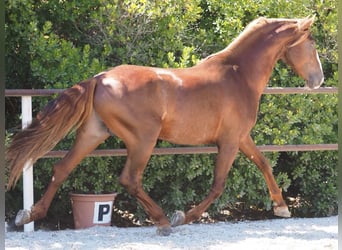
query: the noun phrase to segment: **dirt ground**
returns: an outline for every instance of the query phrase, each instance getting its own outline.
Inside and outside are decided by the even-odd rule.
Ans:
[[[131,249],[144,250],[163,249],[161,250],[178,249],[243,249],[263,250],[272,249],[289,249],[293,250],[298,249],[338,249],[338,216],[316,218],[264,219],[266,220],[231,222],[199,223],[173,228],[173,232],[170,236],[164,237],[156,234],[156,227],[152,226],[136,227],[118,227],[114,226],[106,227],[96,227],[80,230],[69,229],[56,231],[41,229],[34,232],[7,232],[5,236],[5,245],[6,249],[17,250],[22,250],[27,249],[31,250],[50,249],[113,249],[126,250]]]

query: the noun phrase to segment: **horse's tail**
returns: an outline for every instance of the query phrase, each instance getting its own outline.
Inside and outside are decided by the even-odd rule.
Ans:
[[[33,163],[49,151],[53,149],[56,144],[63,138],[64,138],[71,129],[80,127],[85,121],[93,110],[93,101],[96,82],[96,77],[88,80],[81,82],[74,86],[64,91],[54,100],[49,103],[37,116],[27,128],[18,133],[14,136],[10,145],[6,150],[6,159],[10,172],[7,189],[9,189],[15,185],[19,178],[27,161]]]

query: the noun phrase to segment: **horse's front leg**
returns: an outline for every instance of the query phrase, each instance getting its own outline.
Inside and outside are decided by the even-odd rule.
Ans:
[[[190,210],[184,215],[184,212],[177,211],[172,218],[171,221],[172,226],[177,226],[182,224],[186,224],[196,220],[200,218],[203,213],[212,203],[216,199],[223,193],[225,186],[227,176],[238,151],[238,143],[236,144],[224,144],[218,145],[218,153],[215,166],[214,173],[214,179],[212,187],[210,192],[208,195],[201,203]]]
[[[156,225],[158,234],[165,236],[168,236],[171,232],[171,227],[168,219],[164,214],[162,209],[147,195],[143,189],[142,184],[142,178],[143,172],[146,166],[152,152],[155,142],[148,144],[147,139],[142,143],[134,143],[130,145],[132,146],[126,144],[128,152],[126,163],[124,168],[120,177],[120,184],[124,186],[128,192],[130,194],[137,199],[147,213]]]
[[[268,161],[256,146],[254,142],[250,136],[248,136],[241,142],[240,146],[240,150],[251,160],[256,164],[263,174],[267,184],[269,191],[271,200],[274,202],[274,215],[281,217],[290,217],[291,215],[285,202],[282,196],[281,190],[278,186],[273,175],[271,166]]]

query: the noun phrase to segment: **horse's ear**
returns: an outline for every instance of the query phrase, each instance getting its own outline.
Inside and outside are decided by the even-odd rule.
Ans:
[[[314,21],[315,17],[315,16],[311,17],[307,17],[303,19],[299,19],[298,22],[298,31],[299,36],[296,41],[292,44],[288,46],[290,48],[295,46],[298,44],[299,44],[307,38],[310,33],[308,32]]]
[[[297,30],[298,29],[298,25],[297,24],[293,22],[294,23],[286,23],[282,25],[278,28],[277,28],[275,32],[278,33],[284,32],[284,31],[288,32],[292,32]]]
[[[308,31],[314,22],[315,16],[311,17],[309,16],[307,17],[299,20],[298,25],[300,31]]]

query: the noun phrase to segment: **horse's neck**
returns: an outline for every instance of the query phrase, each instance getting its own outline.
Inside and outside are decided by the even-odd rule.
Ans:
[[[274,67],[278,60],[285,45],[285,41],[283,42],[279,40],[278,43],[268,43],[262,38],[251,41],[246,40],[246,43],[242,42],[238,44],[234,42],[228,47],[221,51],[208,57],[207,61],[215,61],[222,64],[230,65],[237,69],[244,78],[250,88],[256,91],[259,96],[262,94],[271,76]]]

